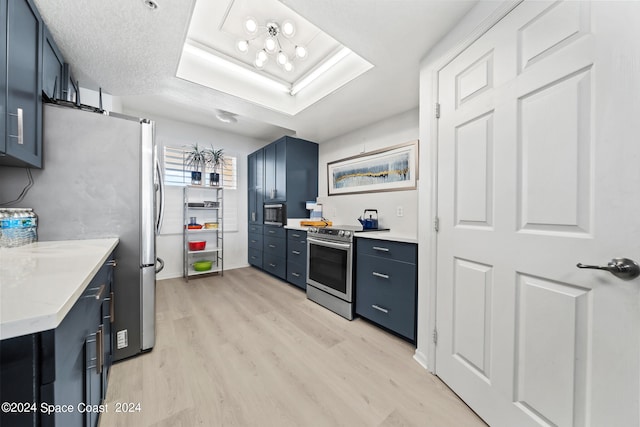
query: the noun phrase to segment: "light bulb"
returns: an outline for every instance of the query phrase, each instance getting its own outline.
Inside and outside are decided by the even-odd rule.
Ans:
[[[277,61],[280,65],[284,65],[288,62],[288,58],[286,54],[282,51],[279,51],[278,55],[277,56]]]
[[[247,17],[245,21],[245,29],[249,34],[253,34],[256,32],[258,25],[256,19],[252,17]]]
[[[295,27],[292,21],[288,20],[285,20],[282,25],[282,32],[285,37],[292,37],[295,33]]]
[[[284,64],[284,67],[285,71],[289,72],[293,71],[293,66],[291,62],[288,62]]]
[[[308,53],[306,48],[302,46],[296,46],[295,49],[295,53],[297,57],[301,59],[305,59],[306,58]]]
[[[277,48],[277,44],[276,39],[272,37],[268,37],[265,41],[265,48],[267,52],[271,53],[275,53],[275,52]]]
[[[264,50],[261,50],[257,52],[256,57],[256,61],[259,61],[263,63],[266,63],[268,59],[268,55],[267,54]]]
[[[236,46],[237,48],[240,52],[245,53],[248,51],[249,46],[249,42],[246,40],[239,40]]]

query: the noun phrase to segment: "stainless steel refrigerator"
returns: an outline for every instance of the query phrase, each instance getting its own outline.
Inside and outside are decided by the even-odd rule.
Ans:
[[[154,123],[148,120],[46,104],[43,108],[43,140],[44,168],[33,172],[34,184],[20,205],[33,207],[38,216],[38,239],[42,241],[118,237],[120,242],[116,250],[117,266],[114,270],[115,307],[114,336],[114,360],[120,360],[152,349],[155,343],[155,277],[162,265],[155,252],[155,238],[161,223],[163,198],[161,175],[154,144]]]

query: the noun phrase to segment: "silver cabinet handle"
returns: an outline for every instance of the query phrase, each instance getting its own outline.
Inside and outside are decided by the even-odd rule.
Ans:
[[[298,234],[292,234],[292,237],[298,238],[301,236]]]
[[[110,319],[110,323],[114,323],[115,319],[115,295],[113,291],[111,293],[110,291],[110,296],[109,301],[110,299],[110,305],[109,309],[110,315],[109,314]]]
[[[386,279],[389,279],[390,276],[388,275],[376,272],[372,272],[372,273],[374,276]]]
[[[101,324],[98,329],[96,336],[96,350],[97,354],[96,369],[98,374],[102,374],[104,362],[104,356],[103,329],[103,325]]]
[[[294,272],[290,273],[292,274],[292,276],[296,277],[300,277],[300,274]]]
[[[273,268],[277,267],[276,266],[275,264],[270,263],[269,266]]]
[[[115,259],[107,261],[105,265],[113,267],[116,267],[117,265],[117,261],[118,260]]]
[[[594,269],[607,271],[619,278],[625,280],[630,280],[640,276],[640,266],[633,260],[626,258],[614,258],[605,266],[585,265],[581,263],[576,264],[577,267],[583,269]]]
[[[98,287],[92,288],[89,290],[97,290],[96,294],[92,295],[86,295],[82,298],[93,298],[97,300],[99,300],[101,299],[105,289],[106,289],[106,284],[102,284]]]
[[[300,255],[302,253],[298,252],[300,251],[292,250],[292,253],[296,255]]]
[[[276,245],[269,244],[268,247],[272,248],[276,248]]]
[[[372,307],[373,308],[386,314],[388,314],[389,310],[381,307],[377,305],[373,304]]]
[[[271,234],[275,234],[275,231],[273,230],[268,230],[268,233]]]
[[[23,145],[24,141],[23,122],[23,109],[21,108],[17,108],[17,112],[16,114],[12,113],[9,113],[10,116],[16,116],[17,118],[17,135],[9,135],[9,137],[17,138],[17,143],[21,145]]]
[[[257,243],[257,240],[251,240],[251,243]]]
[[[374,246],[372,249],[377,251],[388,252],[389,252],[389,249],[387,248]]]
[[[256,212],[252,212],[251,215],[252,221],[254,221],[255,223],[256,219]]]

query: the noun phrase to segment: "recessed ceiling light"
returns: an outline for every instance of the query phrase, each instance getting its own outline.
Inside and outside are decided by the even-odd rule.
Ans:
[[[237,118],[235,114],[226,111],[220,110],[216,113],[216,118],[220,121],[224,123],[237,123]]]
[[[155,2],[157,1],[151,0],[143,0],[144,3],[149,9],[154,10],[158,8],[158,3]]]

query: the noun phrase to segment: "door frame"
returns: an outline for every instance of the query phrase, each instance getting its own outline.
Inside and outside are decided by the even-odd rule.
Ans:
[[[420,165],[427,165],[430,169],[428,174],[421,174],[421,179],[418,184],[418,202],[419,216],[429,219],[418,223],[418,262],[420,267],[418,271],[417,347],[413,357],[419,364],[432,373],[437,374],[436,351],[437,324],[436,320],[437,302],[437,262],[438,234],[435,230],[438,213],[438,119],[436,115],[436,105],[439,100],[439,72],[525,0],[505,0],[492,11],[478,24],[452,47],[448,47],[444,54],[435,53],[427,55],[420,63],[420,81],[428,83],[420,86],[419,124],[420,144],[427,144],[419,150]],[[477,8],[481,7],[482,2],[472,8],[467,17],[474,14]],[[452,32],[465,25],[465,19]],[[432,51],[438,51],[438,45]],[[475,23],[468,22],[467,26]],[[492,6],[488,3],[485,7]]]

